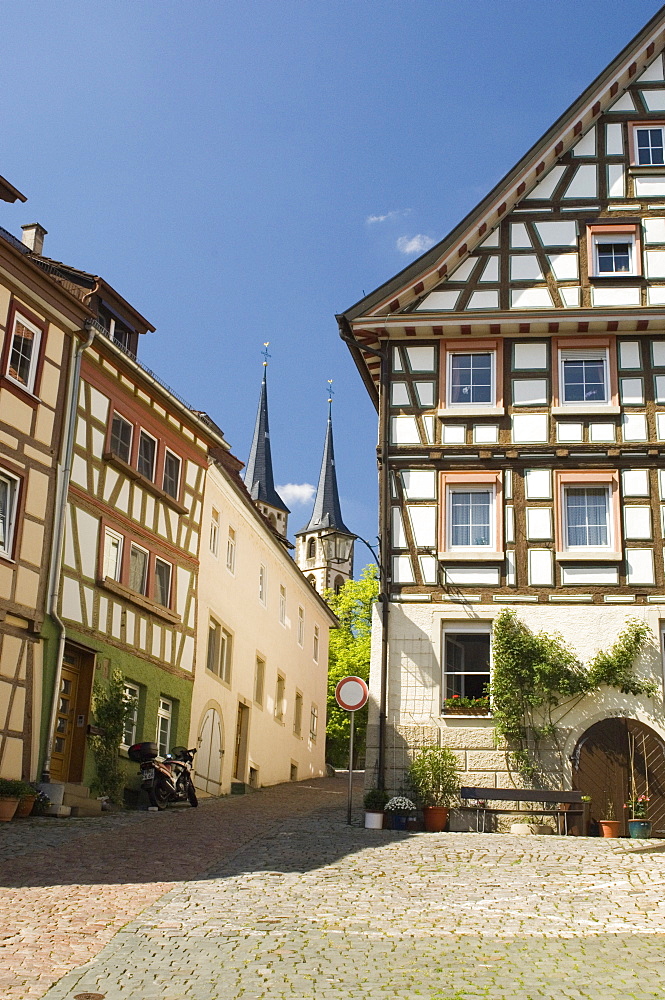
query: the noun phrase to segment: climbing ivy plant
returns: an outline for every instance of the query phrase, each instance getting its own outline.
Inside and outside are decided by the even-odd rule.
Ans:
[[[649,626],[637,619],[628,619],[625,628],[610,649],[598,652],[585,667],[560,636],[532,632],[511,610],[503,610],[495,622],[493,632],[493,654],[494,666],[491,687],[491,701],[497,736],[505,741],[512,764],[524,778],[532,782],[543,780],[537,762],[540,743],[549,738],[559,750],[558,733],[565,716],[581,699],[604,686],[614,687],[623,693],[652,696],[657,688],[654,682],[637,679],[633,671],[633,664],[638,654],[654,636]]]
[[[118,751],[122,740],[126,721],[133,708],[133,700],[126,698],[124,691],[124,679],[122,673],[116,669],[112,673],[106,685],[96,681],[93,693],[92,705],[96,724],[101,730],[100,735],[91,735],[88,740],[95,757],[97,775],[92,787],[98,794],[108,796],[111,802],[121,803],[124,783],[124,775],[120,766]]]

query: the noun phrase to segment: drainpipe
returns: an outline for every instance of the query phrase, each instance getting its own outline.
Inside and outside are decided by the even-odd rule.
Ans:
[[[94,320],[86,320],[84,330],[88,339],[75,345],[72,356],[65,419],[66,423],[63,458],[58,475],[58,485],[55,504],[53,544],[48,587],[48,612],[58,628],[59,635],[53,691],[45,757],[42,768],[41,782],[50,783],[50,770],[59,700],[66,635],[66,629],[57,609],[60,590],[62,556],[64,543],[65,523],[75,437],[79,393],[80,373],[83,353],[92,343],[96,333],[97,325]],[[94,294],[95,288],[86,299]]]
[[[385,756],[387,709],[389,631],[390,545],[389,541],[390,519],[390,487],[388,458],[390,419],[389,404],[390,356],[388,343],[383,351],[361,345],[354,338],[351,326],[345,317],[337,316],[341,339],[352,349],[352,353],[360,359],[362,351],[380,359],[381,363],[379,382],[379,449],[378,453],[379,477],[379,551],[381,622],[381,655],[379,711],[379,741],[377,763],[377,786],[382,790],[385,786]]]

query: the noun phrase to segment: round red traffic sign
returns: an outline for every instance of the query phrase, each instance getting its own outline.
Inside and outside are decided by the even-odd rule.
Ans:
[[[368,699],[368,688],[366,683],[362,678],[355,676],[348,676],[339,681],[336,687],[335,696],[337,703],[344,709],[348,711],[356,711],[364,707]]]

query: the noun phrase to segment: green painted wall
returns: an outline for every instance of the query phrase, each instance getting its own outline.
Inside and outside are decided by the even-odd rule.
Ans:
[[[119,669],[126,680],[140,687],[136,741],[155,741],[158,705],[160,696],[170,699],[174,703],[171,731],[171,745],[186,745],[189,732],[193,678],[185,675],[175,675],[129,650],[122,650],[98,638],[89,636],[67,625],[67,640],[97,653],[94,681],[102,682],[110,670]],[[41,631],[44,642],[44,680],[40,748],[40,772],[43,765],[54,680],[58,641],[58,631],[53,621],[47,618]],[[139,789],[138,766],[128,761],[125,751],[119,751],[127,777],[127,788]],[[86,750],[83,783],[90,786],[96,774],[93,752]]]

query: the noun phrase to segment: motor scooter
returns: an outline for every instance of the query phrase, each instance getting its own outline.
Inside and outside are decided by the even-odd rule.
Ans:
[[[158,760],[158,748],[155,742],[136,743],[128,749],[129,759],[140,765],[141,787],[147,792],[151,806],[164,810],[169,803],[188,800],[192,808],[199,805],[192,778],[192,762],[198,749],[175,746],[164,759]]]

